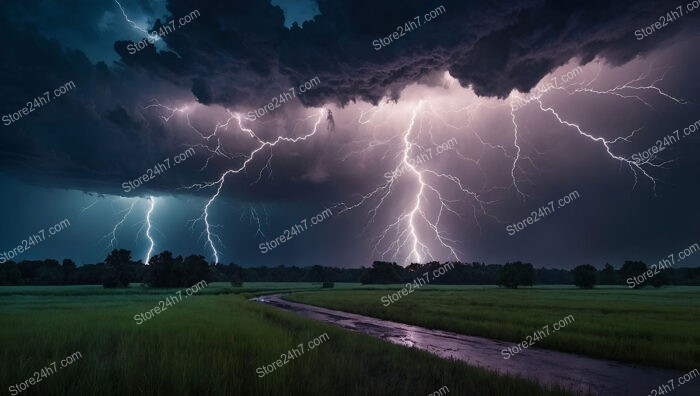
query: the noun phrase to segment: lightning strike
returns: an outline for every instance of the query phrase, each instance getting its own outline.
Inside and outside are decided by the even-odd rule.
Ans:
[[[508,107],[508,102],[501,100],[495,102],[479,98],[473,103],[458,109],[436,110],[431,101],[423,100],[412,106],[407,126],[400,134],[379,138],[377,134],[387,128],[395,106],[386,101],[360,112],[357,122],[358,126],[373,128],[370,138],[354,140],[350,144],[365,148],[346,149],[340,160],[345,161],[352,156],[385,147],[381,160],[392,157],[397,161],[389,178],[371,191],[357,195],[353,201],[336,204],[340,214],[375,202],[369,209],[365,229],[376,221],[380,209],[391,200],[405,172],[415,185],[408,207],[404,208],[382,230],[373,242],[373,254],[419,262],[435,259],[434,247],[442,251],[449,257],[460,261],[461,253],[457,246],[457,241],[449,236],[442,224],[445,216],[463,216],[455,206],[456,200],[449,198],[448,191],[453,190],[466,199],[471,206],[475,223],[480,229],[479,216],[485,216],[501,222],[489,212],[489,206],[498,201],[483,199],[483,195],[494,190],[511,189],[524,200],[528,197],[523,182],[533,182],[523,168],[524,163],[536,170],[540,170],[524,150],[533,150],[538,155],[545,154],[526,146],[519,124],[517,110],[532,104],[539,111],[552,117],[562,126],[599,145],[610,158],[627,166],[633,173],[636,188],[638,174],[651,181],[655,192],[657,179],[650,173],[650,169],[661,168],[670,161],[658,163],[655,157],[637,163],[615,152],[614,145],[623,142],[629,142],[642,128],[636,129],[627,135],[609,139],[598,137],[579,123],[569,120],[552,106],[544,104],[544,100],[557,91],[569,96],[584,95],[598,95],[627,100],[634,100],[645,106],[653,108],[647,95],[655,95],[676,104],[687,104],[684,100],[673,96],[659,87],[666,73],[648,83],[650,71],[638,77],[608,89],[593,88],[600,74],[600,69],[597,74],[589,81],[552,86],[541,92],[524,98],[515,93],[510,98],[509,120],[512,125],[512,144],[491,143],[471,125],[479,110]],[[280,137],[264,141],[250,126],[246,125],[241,115],[226,109],[226,118],[205,134],[190,120],[190,107],[167,107],[155,101],[145,108],[158,108],[163,111],[162,120],[168,122],[179,113],[185,113],[187,125],[207,144],[196,145],[207,149],[210,154],[201,170],[205,169],[213,158],[218,157],[230,161],[239,161],[238,165],[224,170],[217,179],[182,187],[188,189],[212,189],[213,193],[205,202],[201,216],[191,221],[193,225],[201,220],[204,224],[203,236],[205,248],[210,251],[216,264],[220,258],[217,245],[222,243],[211,220],[211,209],[221,193],[227,178],[247,171],[259,156],[267,157],[252,184],[258,183],[266,174],[272,178],[273,148],[280,144],[293,144],[305,141],[317,133],[319,125],[325,117],[327,133],[335,130],[335,117],[329,109],[320,109],[317,115],[312,115],[298,121],[290,133],[294,134],[301,123],[316,117],[312,131],[296,137]],[[484,148],[499,152],[510,161],[508,169],[510,186],[480,187],[477,191],[471,188],[457,176],[427,168],[411,157],[426,148],[421,141],[428,135],[430,143],[435,144],[432,131],[435,121],[455,131],[469,131]],[[223,149],[222,131],[230,133],[237,131],[252,141],[253,147],[245,153],[232,154]],[[455,149],[455,155],[475,166],[486,181],[487,173],[481,167],[480,159],[469,158]],[[453,125],[445,116],[464,114],[468,121],[463,125]],[[258,224],[256,235],[263,235],[259,215],[253,210],[250,215],[251,221]],[[375,121],[381,116],[386,116],[386,120]],[[512,104],[517,99],[518,107]]]
[[[140,31],[150,37],[155,41],[161,40],[159,39],[161,38],[157,35],[152,35],[144,28],[143,28],[129,18],[125,10],[121,4],[118,0],[114,0],[117,5],[121,11],[122,14],[127,22],[128,23],[134,28]]]
[[[447,252],[449,257],[460,260],[460,252],[456,246],[457,241],[449,237],[441,224],[446,213],[461,217],[460,213],[452,206],[456,201],[447,199],[444,189],[438,186],[438,181],[443,181],[456,188],[458,192],[467,196],[475,209],[474,213],[475,219],[478,225],[477,211],[488,216],[486,207],[493,202],[482,200],[478,193],[472,191],[456,176],[422,167],[423,162],[421,154],[416,161],[412,156],[417,151],[432,150],[423,146],[418,142],[421,135],[428,135],[431,142],[435,144],[431,133],[432,123],[426,132],[423,127],[424,121],[418,119],[422,116],[433,115],[442,120],[431,105],[421,100],[411,110],[411,115],[406,128],[401,134],[402,144],[397,156],[399,160],[387,181],[368,193],[359,195],[355,203],[350,204],[340,203],[335,206],[340,208],[339,214],[356,209],[375,199],[377,203],[369,210],[366,228],[375,221],[379,211],[390,198],[404,174],[409,175],[416,184],[409,208],[402,211],[375,239],[373,252],[381,257],[390,256],[396,260],[406,250],[405,262],[413,261],[418,262],[435,259],[425,234]],[[371,123],[371,119],[364,119],[369,112],[362,113],[358,121],[359,125]],[[368,145],[367,149],[388,143],[393,139],[381,143]],[[437,207],[434,214],[428,213],[430,207]]]
[[[152,226],[151,221],[151,216],[155,208],[156,202],[155,197],[151,196],[149,197],[150,205],[146,215],[146,232],[145,234],[150,244],[146,254],[144,260],[145,265],[149,265],[150,259],[152,255],[154,248],[155,244],[153,239],[151,235]]]
[[[121,213],[125,213],[120,220],[120,221],[115,224],[111,233],[107,234],[104,238],[111,236],[111,238],[108,245],[107,244],[107,249],[114,249],[118,247],[117,234],[118,229],[120,228],[131,213],[135,205],[136,201],[132,201],[128,208],[124,209]]]
[[[636,129],[626,136],[620,136],[613,139],[607,139],[595,136],[592,132],[585,131],[580,124],[567,119],[560,114],[554,107],[543,105],[543,99],[554,92],[562,92],[570,96],[583,95],[613,96],[622,99],[632,99],[654,110],[656,109],[638,93],[648,93],[670,101],[675,104],[683,105],[688,104],[685,100],[675,97],[657,86],[663,81],[668,70],[664,71],[661,75],[650,83],[645,85],[643,81],[648,80],[651,72],[651,66],[648,71],[633,79],[609,89],[598,89],[590,88],[600,75],[600,68],[594,78],[587,82],[572,83],[561,86],[549,84],[543,91],[524,98],[517,95],[511,97],[511,116],[514,133],[514,145],[516,149],[516,155],[512,163],[511,174],[514,188],[524,197],[524,193],[519,189],[515,174],[521,150],[518,141],[518,125],[516,119],[516,111],[532,103],[543,113],[552,115],[559,124],[575,131],[580,135],[592,141],[601,145],[608,157],[625,165],[630,169],[634,177],[633,189],[637,187],[639,174],[643,175],[651,183],[655,195],[658,179],[649,173],[650,168],[662,168],[667,164],[674,161],[655,162],[656,156],[643,161],[634,161],[614,152],[612,145],[622,141],[629,142],[641,128]]]
[[[272,171],[273,148],[280,144],[295,144],[307,140],[316,134],[325,114],[327,118],[329,131],[335,128],[331,113],[326,109],[319,109],[316,116],[312,115],[298,121],[292,131],[293,134],[300,123],[316,117],[312,131],[300,136],[292,137],[279,136],[272,140],[265,140],[259,137],[252,128],[244,125],[244,118],[239,114],[226,109],[227,117],[225,121],[217,123],[210,133],[204,133],[192,123],[188,106],[176,107],[171,107],[160,104],[156,99],[143,109],[159,108],[166,114],[160,116],[163,121],[167,123],[178,113],[185,113],[188,127],[206,142],[216,139],[216,148],[211,148],[210,146],[201,144],[196,146],[206,148],[211,154],[200,170],[204,170],[209,164],[210,160],[216,156],[229,160],[241,160],[240,164],[224,171],[216,180],[184,186],[183,189],[213,189],[215,193],[205,202],[202,214],[199,218],[191,220],[191,228],[194,229],[195,224],[201,220],[204,224],[204,230],[202,234],[205,247],[210,250],[215,264],[220,261],[219,251],[215,245],[223,243],[215,231],[216,226],[211,223],[210,212],[212,206],[220,195],[226,180],[230,176],[246,172],[253,161],[263,153],[267,153],[267,159],[264,166],[259,170],[258,177],[252,184],[258,183],[262,178],[266,170],[270,178]],[[235,126],[239,131],[252,140],[254,147],[248,153],[230,154],[224,150],[219,134],[222,131],[226,131]],[[261,226],[256,234],[262,234]],[[256,212],[254,217],[258,219],[259,225],[259,217]]]

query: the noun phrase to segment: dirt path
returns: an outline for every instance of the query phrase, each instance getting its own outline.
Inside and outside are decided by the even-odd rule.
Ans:
[[[651,391],[673,379],[675,388],[670,394],[674,396],[700,396],[700,378],[696,378],[683,385],[679,385],[678,378],[686,373],[672,370],[653,368],[591,358],[578,355],[531,347],[507,359],[503,358],[501,351],[515,344],[485,338],[468,336],[410,325],[283,300],[281,294],[253,298],[255,301],[296,313],[302,316],[333,324],[351,330],[367,334],[395,344],[422,349],[444,358],[452,358],[477,366],[501,373],[516,375],[532,379],[546,385],[558,384],[583,393],[590,392],[597,395],[612,396],[622,395],[645,396],[652,394]]]

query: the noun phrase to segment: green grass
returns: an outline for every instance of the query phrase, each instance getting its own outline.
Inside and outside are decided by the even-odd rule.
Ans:
[[[631,290],[625,287],[610,287],[582,290],[567,286],[530,288],[514,290],[491,287],[458,286],[435,288],[423,287],[384,308],[381,297],[402,287],[397,286],[381,291],[347,290],[294,293],[286,298],[290,300],[431,328],[519,343],[546,325],[550,325],[550,335],[535,346],[586,355],[594,357],[675,369],[690,370],[700,366],[700,287],[667,287],[656,289]],[[551,324],[572,314],[576,321],[554,334]]]
[[[442,360],[425,352],[389,344],[371,337],[317,322],[246,300],[245,295],[267,290],[305,289],[312,285],[261,284],[245,286],[242,295],[237,295],[224,284],[215,284],[194,296],[177,303],[139,326],[133,319],[134,315],[151,309],[169,293],[149,291],[136,287],[121,291],[89,287],[0,287],[0,388],[5,393],[9,386],[22,382],[47,365],[79,351],[83,357],[20,394],[79,395],[264,395],[367,395],[428,394],[446,385],[453,395],[561,395],[561,390],[546,390],[529,381],[498,375],[457,362]],[[256,368],[274,362],[284,353],[325,333],[330,339],[263,378],[258,378]]]

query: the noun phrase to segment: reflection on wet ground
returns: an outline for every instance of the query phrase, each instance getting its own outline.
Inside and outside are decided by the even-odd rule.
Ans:
[[[252,300],[296,313],[302,316],[333,324],[351,330],[367,334],[389,342],[428,351],[443,358],[451,358],[494,371],[510,374],[532,379],[546,385],[561,385],[584,394],[589,393],[608,396],[623,395],[645,396],[651,394],[652,389],[656,389],[674,379],[676,389],[672,391],[673,396],[700,395],[700,377],[679,387],[677,379],[685,373],[679,371],[646,367],[601,360],[565,353],[532,347],[526,349],[506,360],[500,351],[515,344],[485,338],[468,336],[410,325],[283,300],[281,294],[267,296],[257,297]]]

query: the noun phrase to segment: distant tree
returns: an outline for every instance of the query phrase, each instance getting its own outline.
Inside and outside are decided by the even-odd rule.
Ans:
[[[613,285],[620,284],[619,276],[613,266],[608,263],[606,263],[603,270],[598,273],[598,284],[605,285]]]
[[[323,288],[332,288],[334,287],[334,283],[332,282],[323,282],[322,287]]]
[[[668,283],[668,279],[666,275],[665,270],[661,270],[660,272],[656,274],[650,279],[649,280],[649,284],[650,284],[655,288],[659,288]]]
[[[592,289],[596,282],[597,272],[596,268],[588,264],[580,265],[574,268],[573,273],[574,279],[574,283],[577,287],[587,289]]]
[[[392,262],[374,261],[371,269],[367,270],[361,277],[361,283],[366,284],[388,284],[403,283],[403,279],[401,275],[403,268]]]
[[[200,255],[190,255],[183,260],[184,272],[181,281],[182,286],[191,286],[203,280],[208,282],[211,281],[212,272],[208,263],[204,257]]]
[[[76,269],[76,271],[70,279],[71,284],[90,285],[97,285],[102,284],[105,274],[104,266],[103,262],[98,264],[86,264],[81,266]]]
[[[40,285],[62,285],[64,282],[64,273],[60,265],[57,260],[47,259],[43,263],[38,270],[38,276],[35,282]]]
[[[115,249],[106,257],[104,265],[105,273],[102,283],[104,288],[125,288],[129,286],[131,259],[131,253],[129,250],[121,249]]]
[[[149,269],[147,282],[149,286],[158,288],[188,287],[203,280],[210,281],[213,273],[204,257],[200,255],[192,255],[183,259],[181,256],[173,257],[172,253],[168,251],[164,251],[158,255],[152,257],[149,262]]]
[[[13,261],[10,261],[4,264],[0,264],[0,285],[19,285],[23,284],[22,274],[19,268],[18,264]]]
[[[76,264],[70,259],[64,259],[62,263],[62,269],[64,274],[66,278],[67,279],[72,276],[75,272],[77,268]]]
[[[165,251],[152,257],[149,261],[148,285],[151,287],[160,288],[176,287],[178,282],[176,277],[178,277],[175,259],[173,257],[172,253],[168,251]]]
[[[314,265],[308,269],[304,280],[307,282],[321,282],[325,280],[326,276],[325,272],[324,267],[318,265]]]
[[[520,286],[532,286],[534,279],[534,270],[532,264],[519,262],[507,263],[501,267],[499,276],[498,285],[514,289]]]
[[[45,262],[41,260],[24,260],[18,263],[18,267],[21,273],[24,284],[31,285],[35,285],[39,284],[39,273]]]
[[[621,274],[626,283],[629,278],[635,278],[647,272],[647,266],[644,262],[640,261],[625,261],[620,271]],[[637,289],[645,286],[647,282],[636,282],[635,280],[633,288]]]

